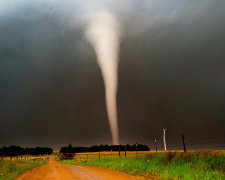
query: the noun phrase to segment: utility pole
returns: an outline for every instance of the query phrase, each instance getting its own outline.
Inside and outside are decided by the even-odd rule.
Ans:
[[[120,155],[120,144],[119,146],[119,157]]]
[[[165,152],[167,150],[166,147],[166,140],[165,136],[166,132],[166,129],[163,129],[163,139]]]
[[[157,152],[157,140],[155,138],[155,144],[156,154]]]
[[[136,142],[136,159],[137,157],[137,146],[138,144]]]
[[[184,139],[184,134],[182,134],[182,139],[184,152],[186,152],[186,147]]]

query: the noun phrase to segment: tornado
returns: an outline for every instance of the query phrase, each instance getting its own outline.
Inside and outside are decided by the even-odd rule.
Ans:
[[[120,31],[119,24],[117,20],[114,15],[107,11],[102,11],[100,12],[96,12],[89,14],[89,19],[87,27],[85,33],[86,38],[93,48],[96,54],[98,63],[103,77],[105,89],[105,97],[107,113],[111,132],[112,137],[112,141],[114,145],[118,145],[119,143],[118,121],[117,114],[117,102],[116,98],[117,94],[118,78],[118,60],[119,62],[118,56],[120,40]]]

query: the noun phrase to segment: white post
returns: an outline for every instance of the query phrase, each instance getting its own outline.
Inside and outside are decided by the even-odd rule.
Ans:
[[[163,133],[164,131],[163,136],[164,146],[165,152],[167,150],[166,147],[166,138],[165,137],[166,129],[163,129]]]

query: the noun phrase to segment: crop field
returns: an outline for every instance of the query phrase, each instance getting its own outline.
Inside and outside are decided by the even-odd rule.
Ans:
[[[120,151],[121,152],[115,151],[104,151],[100,152],[95,152],[77,153],[75,154],[74,159],[75,162],[84,161],[88,161],[100,159],[105,158],[112,159],[123,158],[134,158],[141,159],[145,158],[147,154],[156,154],[156,152],[154,151]],[[181,150],[175,150],[173,151],[166,151],[169,152],[184,152]],[[165,153],[165,151],[157,151],[157,153]],[[187,151],[190,152],[196,152],[194,151]],[[221,152],[219,151],[213,151],[216,152]]]
[[[125,151],[119,151],[121,152],[115,151],[111,151],[113,152],[94,152],[80,153],[76,153],[75,157],[74,155],[74,161],[76,162],[83,161],[98,160],[96,159],[106,158],[113,159],[121,157],[133,158],[136,157],[141,158],[145,156],[145,155],[153,152],[149,151],[127,151],[125,154]]]

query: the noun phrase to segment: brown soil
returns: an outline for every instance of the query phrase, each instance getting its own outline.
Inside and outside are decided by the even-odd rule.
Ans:
[[[50,158],[49,162],[45,165],[34,168],[24,173],[16,179],[19,180],[134,180],[141,179],[143,178],[139,178],[122,173],[112,171],[101,168],[92,167],[84,166],[72,165],[57,163],[54,158]]]

